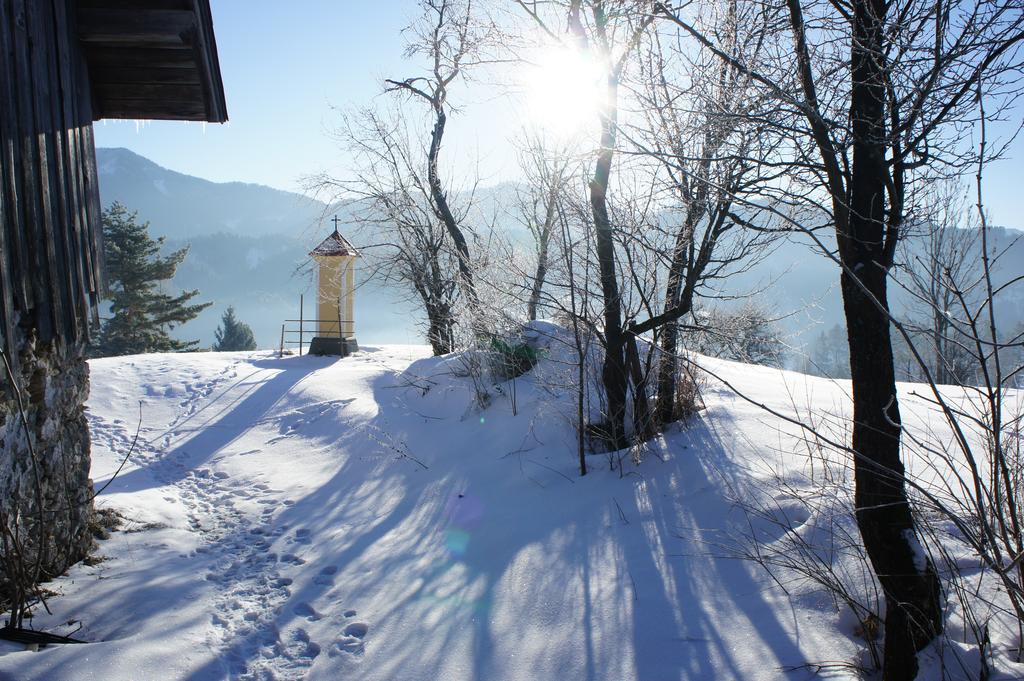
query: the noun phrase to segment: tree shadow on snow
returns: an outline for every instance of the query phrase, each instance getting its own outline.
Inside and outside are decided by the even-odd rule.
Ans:
[[[255,371],[220,389],[194,411],[172,424],[169,429],[149,438],[148,444],[155,454],[146,465],[118,475],[108,488],[107,493],[134,492],[165,484],[172,484],[215,457],[217,453],[246,433],[253,423],[268,415],[281,399],[288,394],[308,376],[334,362],[330,359],[304,357],[279,360],[257,360],[249,363],[259,369],[273,368],[282,370],[268,378],[253,379],[260,371]],[[97,487],[102,487],[104,481],[97,481]]]
[[[576,478],[568,428],[540,402],[529,403],[528,383],[522,386],[521,414],[513,418],[500,403],[477,413],[468,406],[469,382],[430,380],[429,387],[415,375],[444,365],[427,359],[403,374],[384,372],[369,379],[374,408],[332,410],[304,442],[330,452],[338,465],[327,481],[274,513],[276,571],[294,576],[281,606],[231,642],[220,659],[211,659],[187,678],[200,681],[257,672],[268,650],[300,632],[309,642],[304,663],[311,678],[329,678],[336,672],[363,679],[425,679],[580,678],[584,679],[747,678],[753,668],[773,677],[781,665],[805,662],[791,625],[782,623],[766,594],[766,581],[750,565],[712,556],[707,528],[721,528],[730,513],[728,485],[741,485],[744,476],[719,433],[730,429],[726,418],[694,419],[685,432],[671,434],[657,444],[665,461],[651,457],[626,478],[595,466],[586,478]],[[291,365],[284,361],[282,373],[241,389],[196,426],[196,435],[177,446],[190,467],[206,461],[246,431],[245,421],[264,415],[321,364]],[[518,456],[527,426],[535,430],[537,473],[525,474]],[[129,475],[120,491],[138,483]]]

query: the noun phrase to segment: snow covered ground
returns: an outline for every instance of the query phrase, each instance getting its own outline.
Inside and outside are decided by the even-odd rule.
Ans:
[[[590,456],[591,473],[580,479],[576,467],[571,391],[563,386],[566,369],[550,358],[515,383],[515,415],[510,384],[499,385],[489,406],[480,409],[459,357],[431,358],[422,346],[368,348],[348,358],[274,357],[265,353],[146,355],[93,361],[89,409],[97,490],[111,477],[133,440],[141,413],[141,431],[131,460],[97,500],[97,506],[116,509],[129,520],[98,551],[106,559],[93,566],[80,565],[49,586],[60,594],[33,624],[92,642],[28,652],[10,645],[0,650],[0,679],[141,680],[145,679],[596,680],[860,678],[850,665],[868,662],[853,616],[829,598],[795,581],[784,590],[755,564],[730,558],[722,546],[743,529],[770,543],[784,532],[775,524],[748,517],[732,503],[737,493],[766,486],[772,474],[794,479],[809,472],[810,462],[797,431],[712,380],[706,392],[707,410],[649,447],[642,464],[611,472],[605,455]],[[790,414],[808,404],[836,413],[845,409],[844,385],[764,368],[713,361],[714,371],[774,408]],[[775,507],[798,526],[809,517],[792,492],[777,496]],[[993,678],[1022,678],[1005,664]]]

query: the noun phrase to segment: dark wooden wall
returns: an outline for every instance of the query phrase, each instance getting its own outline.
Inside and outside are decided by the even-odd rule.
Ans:
[[[92,126],[93,115],[87,70],[77,38],[75,0],[0,0],[0,225],[0,343],[14,362],[27,335],[35,328],[41,342],[62,341],[69,350],[87,341],[90,318],[95,314],[101,291],[101,221]]]

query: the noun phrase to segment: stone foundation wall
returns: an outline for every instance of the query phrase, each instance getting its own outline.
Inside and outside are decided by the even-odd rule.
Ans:
[[[91,547],[92,537],[88,527],[92,511],[92,483],[90,479],[90,442],[84,407],[89,388],[88,371],[82,347],[66,348],[59,342],[39,343],[30,338],[24,340],[15,370],[27,416],[28,434],[24,427],[6,369],[0,361],[0,519],[10,532],[16,532],[32,561],[41,545],[43,553],[41,580],[63,573],[70,565],[82,559]],[[40,542],[38,528],[42,521],[44,542]],[[34,462],[29,441],[35,452]]]
[[[102,292],[102,221],[92,122],[97,118],[87,62],[76,17],[81,3],[74,0],[0,0],[0,265],[0,345],[17,375],[12,381],[0,360],[0,540],[7,536],[8,549],[0,542],[0,573],[17,572],[9,565],[11,537],[16,533],[33,568],[40,557],[43,579],[63,572],[69,564],[83,557],[91,544],[88,528],[92,493],[89,477],[89,439],[83,410],[89,382],[83,352]],[[28,434],[21,422],[15,397],[22,393],[27,408]],[[0,582],[0,601],[8,590]],[[33,443],[36,457],[30,455],[29,443]]]

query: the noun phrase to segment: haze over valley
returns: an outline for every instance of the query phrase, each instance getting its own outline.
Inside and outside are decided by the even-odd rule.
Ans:
[[[299,295],[306,295],[305,317],[313,316],[311,267],[308,252],[333,228],[330,221],[337,214],[343,232],[360,248],[367,235],[350,227],[353,207],[342,204],[332,206],[303,195],[248,183],[218,183],[166,169],[124,148],[97,149],[103,206],[118,200],[150,223],[150,234],[166,238],[166,250],[191,247],[170,286],[201,291],[199,299],[215,303],[174,333],[180,338],[200,339],[200,347],[210,347],[223,310],[234,305],[240,319],[251,325],[260,348],[278,348],[282,322],[299,317]],[[820,335],[842,323],[836,264],[815,250],[806,236],[790,235],[776,244],[772,253],[750,269],[730,277],[715,304],[735,307],[746,294],[770,312],[785,333],[785,364],[801,368],[805,354]],[[423,343],[422,312],[405,291],[366,277],[360,281],[355,306],[357,339],[363,344]],[[497,215],[496,227],[516,243],[529,238],[507,209],[515,188],[508,183],[478,190],[477,199],[483,213]],[[1002,257],[999,269],[1006,278],[1024,269],[1024,241],[1017,240],[1021,233],[1012,229],[995,229],[992,235],[994,252],[1010,248]],[[1010,329],[1024,321],[1024,300],[1005,296],[999,309]],[[899,316],[913,310],[914,300],[894,285],[891,298],[893,311]]]

